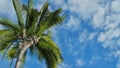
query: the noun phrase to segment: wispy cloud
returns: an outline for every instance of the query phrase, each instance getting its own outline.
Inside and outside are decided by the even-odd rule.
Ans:
[[[9,18],[10,19],[14,21],[16,21],[16,16],[13,5],[12,4],[12,0],[0,0],[0,16]]]
[[[111,4],[111,10],[114,12],[120,13],[120,3],[119,5],[120,1],[120,0],[114,0]]]
[[[70,16],[69,20],[68,21],[65,25],[65,29],[75,31],[79,29],[80,27],[80,23],[81,23],[80,19],[77,18],[73,16]]]
[[[101,59],[99,56],[95,55],[94,55],[89,62],[89,65],[92,65],[97,64],[95,63]]]
[[[84,65],[85,65],[85,63],[82,59],[78,59],[77,61],[76,59],[76,66],[80,67]]]

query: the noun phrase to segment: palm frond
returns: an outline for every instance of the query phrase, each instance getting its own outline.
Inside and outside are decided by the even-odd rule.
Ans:
[[[30,23],[31,23],[30,18],[30,16],[31,12],[32,14],[33,4],[33,0],[28,0],[28,4],[27,11],[26,22],[26,26],[25,24],[26,29],[30,29],[28,28]]]
[[[11,60],[11,62],[10,67],[11,65],[13,62],[12,61],[16,58],[17,58],[20,51],[19,47],[20,46],[16,45],[14,46],[9,50],[8,50],[7,54],[7,58]],[[26,58],[26,53],[28,52],[25,52],[22,59],[21,67],[23,68],[23,66],[25,62]]]
[[[17,36],[15,36],[13,31],[9,30],[10,31],[6,31],[4,34],[0,35],[1,40],[0,41],[0,51],[5,50],[16,38],[17,40]]]
[[[28,10],[28,6],[26,4],[22,4],[22,9],[27,12]]]
[[[65,18],[64,14],[63,16],[58,15],[62,12],[62,11],[61,7],[60,9],[55,10],[57,11],[52,12],[51,20],[50,21],[48,25],[48,29],[49,28],[53,26],[58,24],[62,24],[62,22]]]
[[[0,30],[0,36],[7,34],[8,34],[9,30]]]
[[[16,46],[14,47],[12,47],[8,52],[7,57],[10,59],[16,58],[18,54],[18,50],[20,50],[18,48],[20,47]]]
[[[33,9],[33,3],[34,5],[33,0],[28,0],[28,11],[30,14],[32,7]]]
[[[33,9],[32,8],[31,13],[29,17],[29,21],[31,21],[27,24],[28,28],[27,26],[28,34],[32,34],[35,33],[36,26],[39,15],[39,11],[38,13],[37,9]]]
[[[9,20],[10,19],[1,18],[0,19],[0,24],[6,27],[6,28],[15,30],[19,32],[20,30],[19,26],[17,26],[16,24],[12,24],[14,23]]]
[[[39,22],[41,21],[46,13],[47,11],[48,13],[48,8],[49,4],[46,2],[42,8],[41,7],[40,13],[40,17]],[[38,27],[40,24],[40,23],[38,23]]]
[[[22,31],[24,27],[24,23],[22,10],[22,5],[20,5],[20,1],[18,0],[12,0],[14,8],[15,8],[16,14],[18,19],[18,23],[21,29]]]
[[[4,42],[0,43],[0,47],[1,47],[0,51],[4,51],[2,52],[3,56],[2,54],[2,59],[4,59],[6,54],[11,47],[12,47],[14,42],[16,39],[16,37],[7,37],[6,41],[5,39]],[[2,41],[3,41],[3,40],[2,39]]]
[[[58,48],[58,47],[49,35],[46,34],[42,34],[41,40],[42,39],[43,39],[48,43],[53,46],[53,47]]]
[[[9,51],[8,49],[7,55],[7,58],[11,60],[10,66],[10,68],[12,64],[14,59],[17,58],[19,48],[18,50],[18,46],[16,46],[12,47]]]
[[[39,20],[38,27],[37,25],[37,30],[35,30],[39,33],[37,33],[39,37],[41,34],[42,33],[46,30],[58,24],[61,24],[65,17],[66,16],[62,16],[58,15],[62,12],[62,9],[61,8],[53,12],[51,12],[47,9],[49,8],[47,7],[43,14],[41,16]]]
[[[39,40],[41,41],[39,41],[37,46],[36,46],[38,49],[40,54],[37,55],[42,57],[38,57],[40,58],[44,58],[46,61],[47,67],[50,68],[56,68],[57,64],[61,63],[63,60],[63,58],[62,58],[60,50],[57,46],[50,38],[51,37],[45,36],[44,37]]]
[[[39,21],[37,25],[37,30],[39,28],[41,23],[40,23],[43,19],[44,16],[48,10],[49,3],[48,5],[47,1],[42,8],[41,8],[39,16],[40,16]]]

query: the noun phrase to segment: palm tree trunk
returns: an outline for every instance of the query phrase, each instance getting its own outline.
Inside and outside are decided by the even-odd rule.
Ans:
[[[23,43],[19,46],[23,46],[23,48],[21,48],[18,56],[17,59],[15,66],[15,68],[20,68],[21,62],[24,55],[24,54],[29,47],[33,44],[33,42],[29,42],[27,43]]]

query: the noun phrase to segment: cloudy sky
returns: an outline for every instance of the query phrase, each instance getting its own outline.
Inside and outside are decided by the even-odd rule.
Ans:
[[[120,0],[48,0],[49,4],[50,4],[49,9],[52,11],[58,8],[63,8],[63,13],[61,13],[66,15],[66,19],[64,21],[62,25],[59,25],[53,28],[51,28],[52,32],[53,36],[52,34],[53,39],[60,48],[62,52],[62,54],[64,58],[64,62],[57,67],[60,68],[120,68]],[[15,13],[11,0],[0,0],[0,17],[3,17],[11,19],[13,21],[17,21]],[[30,57],[29,54],[28,54],[26,62],[24,67],[27,68],[34,68],[32,67],[39,68],[45,68],[45,62],[38,62],[38,60],[34,57]],[[9,66],[9,62],[6,58],[5,60],[0,61],[0,67],[3,68],[8,68]],[[35,8],[37,8],[39,10],[45,1],[46,0],[35,0]],[[22,0],[22,2],[25,2],[27,0]],[[2,29],[2,27],[0,24],[0,29]]]

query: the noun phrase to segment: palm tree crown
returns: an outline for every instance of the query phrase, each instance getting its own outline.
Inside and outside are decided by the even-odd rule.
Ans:
[[[50,28],[58,24],[61,24],[64,18],[64,16],[62,16],[58,15],[62,12],[62,10],[61,8],[56,10],[53,12],[49,11],[48,6],[50,5],[47,2],[44,4],[40,11],[37,11],[39,10],[33,8],[33,0],[28,0],[28,5],[22,4],[21,5],[19,0],[12,0],[15,11],[17,16],[18,24],[16,24],[8,19],[4,18],[0,18],[0,24],[4,26],[5,28],[0,30],[0,52],[4,54],[2,55],[5,56],[6,54],[7,58],[8,58],[12,60],[16,58],[17,58],[19,62],[19,59],[23,49],[24,51],[22,58],[22,62],[26,61],[25,60],[26,55],[28,50],[29,50],[31,55],[37,55],[38,59],[41,60],[43,59],[46,60],[47,68],[56,68],[57,64],[61,63],[61,62],[63,59],[61,55],[60,49],[58,47],[54,42],[49,34],[44,32],[46,31]],[[26,16],[25,20],[23,19],[23,15],[27,15]]]

